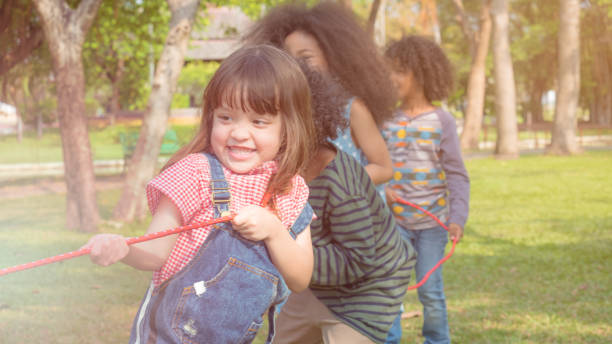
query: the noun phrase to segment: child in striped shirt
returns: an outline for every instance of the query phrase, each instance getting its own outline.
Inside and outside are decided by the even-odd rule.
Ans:
[[[410,244],[402,239],[396,228],[394,218],[378,195],[374,184],[366,171],[359,162],[346,153],[336,148],[329,140],[334,138],[343,123],[341,91],[336,90],[339,100],[335,107],[329,102],[316,101],[321,95],[316,92],[324,89],[328,98],[335,90],[330,87],[317,87],[316,77],[320,78],[319,83],[328,80],[322,75],[307,71],[313,95],[313,115],[317,132],[316,138],[318,147],[309,163],[304,176],[310,189],[309,202],[317,217],[311,224],[311,231],[314,254],[314,269],[309,288],[304,291],[291,294],[279,315],[275,343],[373,343],[383,343],[394,319],[398,313],[409,282],[415,259],[415,253]],[[325,108],[316,106],[325,103]]]

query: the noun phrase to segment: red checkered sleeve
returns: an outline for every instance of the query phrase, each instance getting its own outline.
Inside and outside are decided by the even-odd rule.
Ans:
[[[295,175],[292,179],[292,188],[289,193],[275,197],[275,202],[281,221],[286,228],[290,228],[297,219],[307,202],[308,201],[309,191],[308,187],[304,179],[300,176]]]
[[[149,207],[153,215],[157,209],[162,194],[168,197],[178,208],[182,217],[182,225],[210,221],[213,217],[213,210],[210,195],[210,172],[207,158],[201,154],[190,154],[163,171],[148,183],[146,191]],[[272,174],[277,171],[276,162],[266,162],[261,167],[246,174],[236,174],[225,168],[224,173],[230,185],[231,198],[230,209],[233,213],[239,212],[243,207],[254,204],[260,204]],[[153,279],[154,285],[159,285],[164,281],[180,270],[195,256],[211,230],[210,226],[179,234],[175,245],[168,259],[162,268],[154,273]],[[308,199],[308,188],[303,178],[296,176],[292,179],[292,189],[284,195],[275,195],[276,208],[282,223],[288,230],[298,218]]]
[[[206,182],[210,180],[209,170],[207,161],[202,155],[192,154],[180,160],[163,171],[148,183],[146,191],[149,208],[152,214],[155,214],[162,194],[169,198],[179,210],[182,216],[182,225],[190,223],[193,217],[204,207],[210,206],[210,200],[207,194],[208,190]]]

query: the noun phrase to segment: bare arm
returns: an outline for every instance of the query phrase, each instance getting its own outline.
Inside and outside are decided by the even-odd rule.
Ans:
[[[273,262],[284,278],[289,288],[295,292],[300,292],[308,287],[311,277],[313,269],[313,252],[311,240],[310,225],[293,240],[286,229],[283,228],[276,236],[269,237],[265,242],[271,256]]]
[[[128,246],[123,236],[115,234],[100,234],[91,238],[85,246],[91,248],[90,258],[95,263],[99,265],[106,266],[113,264],[120,260],[124,263],[141,270],[156,270],[162,267],[171,253],[177,238],[177,234],[164,237]],[[147,234],[178,227],[181,221],[181,216],[176,206],[167,197],[163,196],[160,200],[159,205],[147,230]]]
[[[313,253],[309,226],[297,236],[296,240],[293,240],[290,235],[277,216],[267,209],[257,206],[249,206],[242,209],[240,212],[233,220],[234,229],[247,239],[254,241],[259,241],[263,240],[270,254],[272,261],[284,278],[287,285],[292,291],[297,292],[304,290],[309,284],[313,268]]]
[[[368,164],[365,168],[369,176],[376,185],[384,183],[391,179],[393,171],[392,162],[385,142],[370,112],[365,105],[360,99],[356,99],[353,103],[351,108],[350,125],[352,137],[357,147],[361,149],[368,160]]]

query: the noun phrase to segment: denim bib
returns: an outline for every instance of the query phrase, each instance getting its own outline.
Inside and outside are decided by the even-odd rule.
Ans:
[[[268,312],[269,331],[266,343],[270,343],[274,335],[274,316],[278,306],[285,302],[290,292],[281,275],[273,264],[263,242],[253,242],[242,237],[232,229],[231,223],[226,222],[214,225],[195,257],[180,271],[157,287],[150,286],[134,321],[129,343],[142,344],[185,343],[251,343],[263,322],[263,315]],[[205,154],[208,158],[211,171],[211,187],[215,218],[226,215],[229,210],[230,190],[219,161],[213,155]],[[310,222],[314,211],[307,203],[290,230],[290,234],[294,239]]]

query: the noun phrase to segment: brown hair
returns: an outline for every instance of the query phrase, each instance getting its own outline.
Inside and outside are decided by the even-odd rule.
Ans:
[[[415,80],[423,89],[424,95],[429,102],[445,100],[452,89],[453,83],[453,79],[452,68],[450,62],[439,45],[427,37],[415,35],[408,35],[399,40],[391,42],[385,50],[385,57],[393,68],[401,72],[412,72]]]
[[[307,8],[304,4],[298,4],[282,5],[272,9],[267,15],[255,23],[251,30],[242,38],[245,42],[253,44],[270,44],[283,49],[286,37],[295,31],[303,31],[313,36],[318,42],[323,52],[329,67],[330,72],[352,96],[356,96],[363,100],[373,116],[376,123],[380,126],[384,120],[390,118],[395,104],[394,90],[384,61],[373,41],[361,26],[353,13],[340,4],[325,1],[311,8]]]
[[[243,111],[252,110],[259,114],[280,114],[282,121],[281,147],[276,158],[278,162],[278,171],[272,178],[268,187],[270,193],[286,193],[291,187],[291,179],[303,170],[313,150],[315,133],[311,110],[311,97],[308,83],[297,62],[284,51],[268,45],[259,45],[239,49],[224,60],[208,84],[203,95],[203,108],[200,127],[194,138],[170,158],[164,169],[192,152],[211,151],[210,142],[214,109],[227,103],[234,107],[240,107]]]

